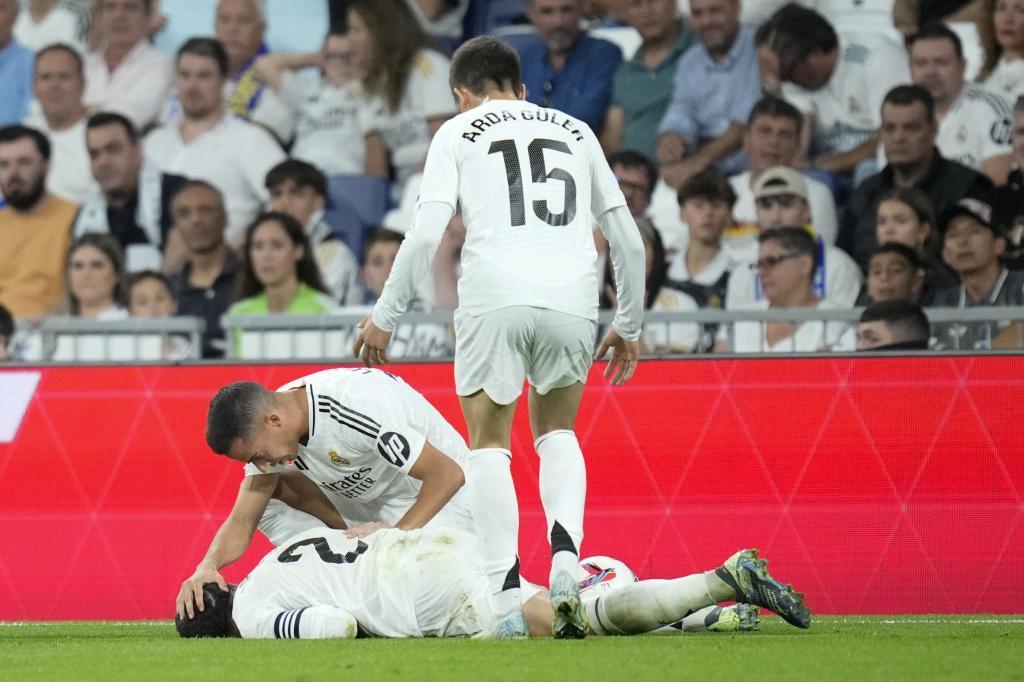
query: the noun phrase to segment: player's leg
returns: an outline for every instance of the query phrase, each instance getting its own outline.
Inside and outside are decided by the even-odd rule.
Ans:
[[[630,584],[600,594],[585,600],[584,604],[592,632],[599,635],[635,635],[654,631],[666,625],[680,621],[699,610],[734,598],[735,592],[731,587],[716,576],[714,570],[671,580],[648,580]]]
[[[583,637],[585,629],[579,607],[579,596],[575,578],[583,532],[583,520],[586,491],[586,470],[583,454],[574,431],[575,422],[592,359],[592,351],[596,329],[593,321],[543,309],[539,314],[538,330],[534,342],[528,375],[530,380],[530,418],[539,460],[539,487],[546,518],[552,554],[550,586],[555,617],[555,637]]]
[[[502,310],[486,315],[474,316],[456,313],[456,349],[455,366],[456,386],[467,425],[471,450],[468,464],[470,477],[467,487],[468,502],[494,598],[496,615],[509,636],[526,636],[519,589],[518,532],[519,520],[517,500],[511,473],[511,431],[516,403],[525,379],[525,366],[518,351],[521,335],[514,314]]]

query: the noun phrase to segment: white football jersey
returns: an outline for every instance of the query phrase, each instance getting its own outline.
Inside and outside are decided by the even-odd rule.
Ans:
[[[461,436],[425,398],[398,377],[377,369],[343,368],[317,372],[282,386],[279,391],[302,389],[306,393],[309,412],[309,433],[306,445],[300,445],[292,465],[316,483],[350,524],[377,520],[394,525],[416,500],[422,483],[408,475],[427,442],[466,468],[469,450]],[[443,525],[469,529],[468,517],[461,502],[464,487],[449,503],[452,518],[445,516]],[[245,476],[262,474],[254,464],[245,464]]]
[[[936,143],[942,155],[983,173],[983,161],[990,158],[1010,153],[1013,122],[1012,104],[1000,93],[975,83],[967,83],[940,122]]]
[[[592,235],[596,217],[626,203],[595,136],[586,124],[562,112],[521,101],[491,100],[446,122],[433,139],[426,164],[418,203],[441,202],[460,209],[467,228],[458,290],[460,308],[473,315],[511,306],[540,307],[591,319],[597,318],[598,297],[597,256]]]
[[[829,154],[847,151],[867,141],[876,134],[881,124],[881,106],[884,98],[891,88],[911,81],[906,50],[882,35],[863,34],[854,36],[840,36],[839,59],[830,81],[820,90],[811,92],[789,83],[784,84],[784,96],[797,107],[814,118],[813,140],[814,151],[819,154]]]
[[[288,538],[283,545],[272,550],[239,585],[234,596],[232,616],[243,638],[263,639],[354,638],[357,633],[385,637],[407,637],[473,635],[492,628],[488,582],[472,536],[456,531],[414,531],[382,530],[362,539],[349,539],[340,531],[318,527]]]

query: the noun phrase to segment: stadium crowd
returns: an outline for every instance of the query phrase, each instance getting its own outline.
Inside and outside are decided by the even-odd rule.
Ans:
[[[203,357],[221,357],[237,339],[225,338],[222,316],[313,315],[367,311],[381,293],[414,209],[431,136],[458,110],[448,83],[448,55],[463,40],[485,31],[499,36],[519,52],[528,101],[562,110],[588,124],[599,138],[648,249],[646,305],[650,311],[836,309],[870,306],[857,333],[839,322],[738,322],[733,329],[689,322],[650,325],[643,342],[651,352],[851,350],[860,345],[982,349],[1022,346],[1021,324],[1008,321],[935,325],[924,340],[902,332],[928,326],[921,309],[1023,305],[1024,297],[1024,0],[689,0],[360,0],[294,3],[269,0],[0,0],[0,358],[61,359],[24,339],[46,317],[63,316],[101,321],[182,315],[204,319]],[[455,309],[463,224],[454,217],[413,309],[424,312]],[[405,355],[450,355],[450,339],[434,325],[421,325]],[[612,279],[605,245],[597,234],[598,266]],[[184,341],[165,346],[166,358],[182,357]],[[614,308],[614,287],[602,291],[602,307]]]

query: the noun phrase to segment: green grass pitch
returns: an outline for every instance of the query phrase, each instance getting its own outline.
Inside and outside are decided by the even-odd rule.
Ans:
[[[442,640],[278,641],[179,640],[170,622],[96,623],[0,623],[0,679],[20,682],[66,680],[338,680],[491,681],[582,680],[636,682],[647,680],[791,680],[1024,680],[1024,618],[1011,616],[940,616],[818,617],[809,631],[793,629],[777,618],[763,618],[761,632],[735,635],[709,633],[563,641],[541,640],[513,642]]]

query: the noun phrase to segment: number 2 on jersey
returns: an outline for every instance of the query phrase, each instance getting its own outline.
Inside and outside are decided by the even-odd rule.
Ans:
[[[320,559],[327,563],[339,564],[352,563],[362,554],[368,550],[368,545],[360,540],[355,550],[344,554],[335,553],[325,537],[314,537],[295,542],[282,552],[278,557],[278,561],[282,563],[290,563],[299,561],[303,555],[296,550],[308,545],[312,545]]]
[[[564,208],[562,213],[556,214],[551,213],[547,201],[536,200],[532,202],[533,211],[539,219],[549,225],[557,227],[566,226],[574,220],[577,211],[576,200],[576,182],[567,170],[557,167],[547,170],[544,150],[546,149],[572,155],[571,151],[567,144],[561,141],[539,138],[533,140],[528,146],[528,152],[532,181],[536,183],[545,183],[549,180],[558,180],[564,184]],[[487,154],[501,153],[503,157],[509,189],[510,212],[512,226],[525,226],[526,220],[524,190],[521,165],[514,140],[499,140],[491,143]]]

